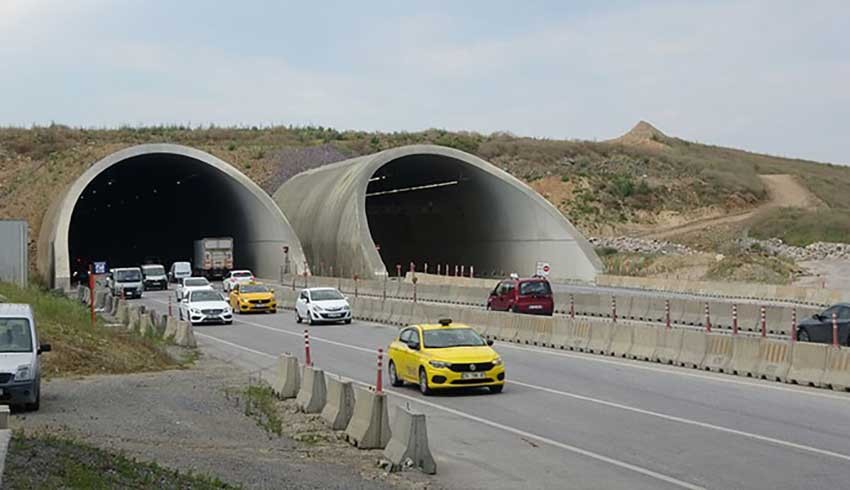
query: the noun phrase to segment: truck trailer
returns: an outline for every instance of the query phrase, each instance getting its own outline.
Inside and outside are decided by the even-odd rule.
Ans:
[[[216,238],[203,238],[194,242],[194,256],[193,267],[195,276],[201,276],[211,280],[221,280],[233,267],[233,239],[229,237],[220,237]]]

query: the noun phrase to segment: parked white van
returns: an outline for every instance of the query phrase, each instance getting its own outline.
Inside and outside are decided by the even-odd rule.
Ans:
[[[40,399],[40,373],[39,354],[52,350],[50,344],[39,344],[32,309],[26,304],[0,303],[0,403],[35,411],[39,409]]]
[[[178,283],[184,278],[192,276],[192,267],[190,262],[174,262],[171,266],[168,276],[169,281],[173,283]]]

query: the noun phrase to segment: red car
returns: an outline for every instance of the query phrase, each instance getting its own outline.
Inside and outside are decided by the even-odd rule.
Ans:
[[[554,304],[552,292],[549,282],[544,278],[535,277],[526,279],[514,278],[502,280],[490,294],[487,303],[487,309],[497,311],[510,311],[516,313],[534,314],[552,316],[554,309]]]

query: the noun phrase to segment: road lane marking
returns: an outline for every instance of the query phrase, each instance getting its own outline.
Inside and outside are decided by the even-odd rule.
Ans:
[[[635,465],[583,449],[513,427],[447,407],[412,396],[401,393],[395,390],[386,390],[388,394],[463,418],[523,437],[536,440],[542,443],[624,469],[632,471],[689,490],[706,490],[704,487],[684,481]],[[275,358],[275,356],[206,334],[195,333],[199,337],[211,340],[264,357]],[[369,387],[369,383],[345,376],[346,379],[350,379],[359,385]],[[341,376],[326,370],[325,373]]]

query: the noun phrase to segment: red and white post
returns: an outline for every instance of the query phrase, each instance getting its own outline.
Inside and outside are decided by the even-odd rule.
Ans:
[[[397,276],[395,277],[400,278],[401,276],[401,264],[397,264],[396,266]]]
[[[470,265],[469,270],[469,277],[472,278],[474,277],[474,266]]]
[[[457,265],[455,265],[454,271],[454,275],[456,278],[459,274],[459,266]]]
[[[465,276],[465,265],[461,265],[460,268],[460,276],[463,277]]]
[[[738,335],[738,318],[737,305],[733,303],[732,308],[732,334],[733,336]]]
[[[172,299],[170,294],[168,297],[168,315],[169,317],[173,317],[172,304]]]
[[[376,393],[380,394],[383,393],[382,379],[383,353],[383,349],[379,347],[377,358],[377,366],[376,389]]]
[[[441,265],[439,264],[437,264],[436,275],[441,275]]]
[[[91,264],[89,267],[89,272],[88,276],[89,280],[90,300],[90,308],[91,324],[93,328],[96,324],[95,301],[95,289],[96,283]]]
[[[574,295],[570,293],[570,299],[569,314],[571,319],[575,319],[575,308]]]
[[[428,264],[426,261],[424,264],[424,268],[423,270],[424,274],[428,274]]]
[[[710,319],[710,313],[709,304],[707,301],[704,308],[705,310],[705,317],[704,324],[705,330],[707,333],[711,333],[711,329],[712,327]]]
[[[766,314],[766,310],[764,306],[763,305],[760,309],[760,316],[761,336],[766,338],[767,332]]]
[[[670,329],[671,327],[670,303],[669,299],[668,298],[666,301],[665,299],[665,323],[666,329]]]
[[[311,358],[310,347],[309,334],[308,329],[304,329],[304,336],[305,358],[305,366],[312,366],[312,362]]]
[[[611,314],[612,322],[616,322],[617,320],[616,300],[616,296],[612,296],[611,307]]]
[[[839,348],[839,344],[838,335],[839,332],[838,327],[837,315],[834,311],[832,314],[832,344],[835,349]]]
[[[791,323],[790,342],[795,343],[797,339],[797,314],[796,307],[792,307],[792,318]]]

